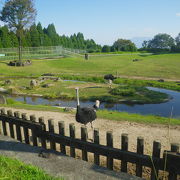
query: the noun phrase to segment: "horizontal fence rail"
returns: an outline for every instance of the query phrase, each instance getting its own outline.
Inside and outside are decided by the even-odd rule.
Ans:
[[[78,49],[65,48],[61,46],[44,46],[42,47],[22,47],[22,59],[24,60],[33,59],[54,58],[62,56],[83,56],[84,58],[84,54],[86,53],[86,50]],[[19,57],[18,52],[18,48],[0,48],[0,60],[18,60]]]
[[[82,126],[81,129],[81,139],[76,138],[75,127],[74,123],[69,124],[69,132],[70,136],[65,136],[65,126],[63,121],[59,121],[58,124],[59,132],[55,133],[54,119],[48,119],[48,130],[47,130],[43,116],[38,119],[33,115],[28,118],[26,114],[21,114],[17,111],[13,113],[10,109],[6,113],[4,109],[1,109],[0,114],[0,118],[2,129],[2,133],[6,136],[8,135],[18,140],[27,144],[30,144],[30,137],[32,138],[32,142],[33,146],[39,146],[38,138],[39,140],[40,138],[41,146],[46,149],[49,141],[49,148],[53,150],[57,150],[67,155],[66,146],[70,148],[70,157],[76,157],[76,149],[81,150],[83,160],[88,161],[88,153],[93,153],[94,162],[96,165],[100,165],[100,156],[106,156],[106,167],[111,170],[115,169],[114,168],[114,159],[121,161],[120,171],[128,173],[128,163],[131,163],[135,165],[135,175],[141,177],[143,176],[143,167],[147,167],[151,169],[150,179],[154,180],[158,179],[160,175],[162,176],[161,170],[167,176],[169,180],[176,180],[180,178],[180,163],[179,144],[171,144],[171,151],[164,151],[163,157],[160,156],[161,148],[160,142],[154,141],[152,155],[148,155],[144,154],[144,140],[142,137],[138,137],[137,142],[137,152],[132,152],[128,151],[128,134],[121,134],[121,149],[113,148],[113,136],[112,131],[108,131],[106,134],[107,145],[100,145],[99,129],[94,129],[94,135],[93,142],[87,142],[88,136],[86,127]],[[57,144],[60,144],[59,148],[57,148]]]

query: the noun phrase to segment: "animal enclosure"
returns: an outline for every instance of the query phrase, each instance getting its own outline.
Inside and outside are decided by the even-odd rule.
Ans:
[[[25,114],[21,114],[17,111],[13,113],[11,110],[5,112],[5,110],[1,108],[0,118],[2,131],[0,131],[3,135],[9,136],[27,144],[31,144],[34,146],[41,146],[46,149],[47,148],[62,152],[64,154],[68,154],[66,147],[68,146],[70,150],[69,156],[76,157],[76,151],[78,148],[81,152],[81,158],[86,161],[89,161],[88,154],[93,152],[93,160],[96,165],[101,165],[101,156],[106,156],[106,165],[110,170],[114,170],[114,160],[120,160],[119,167],[120,171],[128,173],[128,164],[131,163],[135,166],[135,175],[141,177],[142,177],[143,173],[143,168],[147,167],[151,169],[150,174],[152,180],[156,179],[163,174],[165,174],[169,180],[175,180],[179,179],[180,171],[180,163],[179,144],[171,144],[171,151],[164,151],[163,155],[160,154],[161,150],[161,143],[154,141],[153,146],[153,152],[151,156],[144,154],[144,140],[141,136],[137,140],[137,152],[132,152],[128,151],[128,134],[121,134],[121,149],[113,148],[113,136],[111,131],[108,131],[106,134],[107,145],[101,145],[100,142],[99,132],[98,129],[94,129],[94,133],[93,142],[88,142],[88,135],[87,130],[83,125],[81,128],[81,139],[76,138],[76,131],[74,123],[69,125],[70,136],[65,136],[65,129],[63,121],[58,122],[59,133],[55,133],[54,126],[54,121],[51,119],[48,120],[48,130],[44,122],[43,116],[38,119],[33,115],[29,117]],[[30,135],[32,138],[32,144],[30,139]],[[40,142],[37,140],[40,139]]]
[[[82,53],[86,53],[86,51],[84,50],[76,49],[64,48],[61,46],[44,46],[40,47],[23,47],[22,50],[22,58],[23,60],[32,59],[50,58],[56,58],[62,56],[84,56],[80,54]],[[0,60],[18,60],[18,48],[0,48],[0,52],[1,56],[0,55]]]

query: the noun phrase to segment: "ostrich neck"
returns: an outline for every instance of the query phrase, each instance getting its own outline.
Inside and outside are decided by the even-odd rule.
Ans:
[[[77,102],[77,106],[79,106],[80,105],[79,100],[79,92],[77,88],[76,92]]]

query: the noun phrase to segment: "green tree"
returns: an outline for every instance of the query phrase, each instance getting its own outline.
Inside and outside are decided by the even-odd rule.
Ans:
[[[11,39],[9,34],[9,30],[8,30],[7,26],[4,26],[0,28],[0,36],[3,48],[7,48],[12,47],[12,44]]]
[[[39,36],[40,46],[44,46],[45,45],[44,42],[44,37],[45,39],[43,29],[41,24],[40,21],[37,25],[37,29],[39,33]]]
[[[39,47],[40,45],[39,33],[37,29],[35,24],[31,26],[30,29],[31,43],[32,47]]]
[[[34,22],[36,14],[36,9],[35,11],[33,0],[7,0],[1,12],[1,15],[0,19],[8,25],[12,30],[16,32],[18,38],[19,48],[19,61],[21,65],[22,63],[22,57],[21,44],[21,40],[23,33],[23,29],[26,28]]]
[[[9,34],[10,35],[11,43],[11,47],[18,47],[18,39],[15,33],[11,31]]]
[[[113,46],[116,51],[136,51],[137,49],[134,43],[129,40],[123,39],[118,39],[118,40],[114,42]]]
[[[177,37],[175,39],[176,44],[179,48],[180,46],[180,32]]]
[[[51,39],[52,45],[57,46],[59,45],[59,36],[56,32],[56,30],[54,24],[49,24],[46,30],[45,28],[44,31],[49,37]]]
[[[149,42],[148,47],[154,49],[152,48],[157,49],[161,49],[161,50],[165,49],[169,49],[173,46],[175,45],[174,39],[169,35],[164,33],[165,34],[158,34],[154,36],[154,38],[150,41]]]
[[[31,35],[29,30],[25,30],[24,34],[26,41],[26,46],[24,43],[24,46],[28,47],[32,47],[31,39]]]
[[[106,45],[105,44],[102,48],[102,52],[110,52],[111,48],[110,46]]]

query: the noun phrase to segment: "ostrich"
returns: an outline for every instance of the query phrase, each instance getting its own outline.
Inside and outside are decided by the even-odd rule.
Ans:
[[[111,74],[106,74],[108,75],[104,75],[104,79],[107,80],[112,80],[112,81],[117,78],[115,77]]]
[[[76,88],[77,105],[76,120],[78,122],[85,125],[90,122],[91,124],[91,128],[93,128],[92,124],[92,120],[93,121],[97,118],[96,114],[96,110],[99,108],[100,102],[99,100],[96,100],[96,104],[92,107],[80,107],[79,98],[79,88]]]
[[[111,74],[106,74],[108,75],[104,75],[104,79],[107,80],[108,80],[109,88],[112,88],[112,83],[114,79],[116,79],[116,77],[115,77]]]

